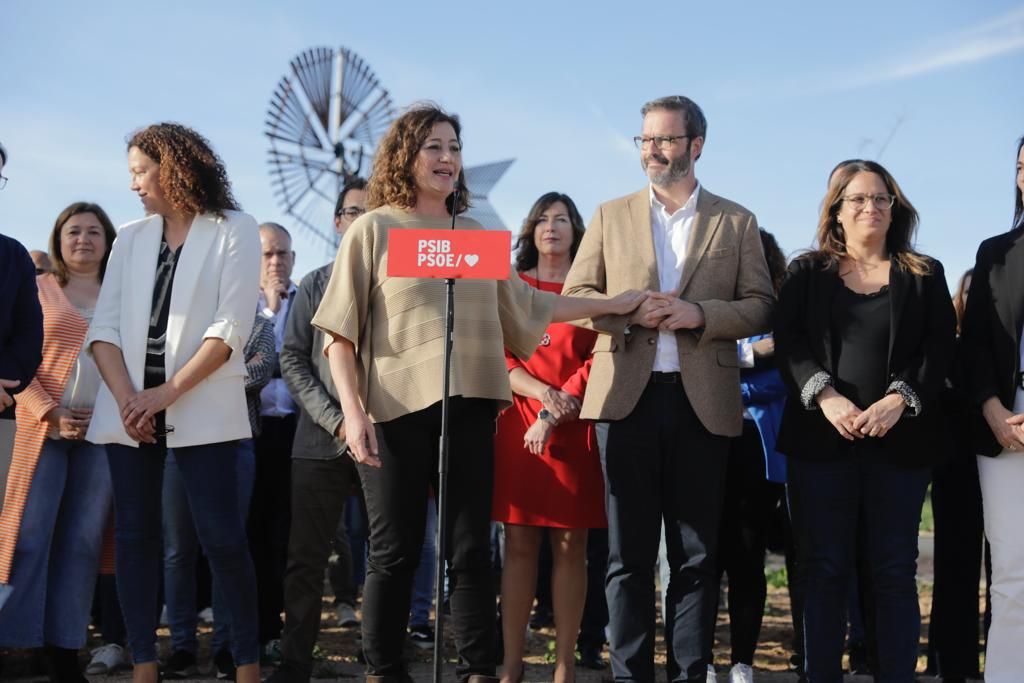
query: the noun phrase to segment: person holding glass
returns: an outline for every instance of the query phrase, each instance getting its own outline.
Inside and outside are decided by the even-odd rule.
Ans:
[[[36,278],[43,316],[43,360],[34,378],[19,396],[14,454],[0,529],[15,532],[0,534],[0,583],[11,586],[11,597],[0,612],[0,646],[28,648],[46,646],[45,659],[51,678],[62,681],[84,681],[77,662],[78,650],[85,645],[93,591],[100,560],[103,534],[111,506],[111,485],[105,449],[85,438],[100,382],[98,369],[83,347],[116,233],[106,213],[96,204],[76,201],[59,213],[48,242],[54,271]]]
[[[186,491],[198,535],[230,617],[232,654],[238,682],[256,683],[259,679],[255,578],[238,503],[237,441],[251,436],[244,386],[246,374],[243,350],[252,328],[259,283],[260,245],[256,222],[237,208],[223,164],[203,136],[177,123],[158,123],[139,130],[127,141],[131,190],[138,195],[148,216],[121,227],[87,340],[103,378],[88,435],[89,440],[106,445],[115,499],[117,584],[134,665],[135,683],[155,683],[158,673],[155,640],[162,555],[161,528],[161,491],[165,456],[171,449]]]
[[[879,681],[914,681],[921,619],[915,582],[919,520],[932,466],[948,456],[948,444],[939,397],[953,353],[955,318],[941,263],[915,251],[912,243],[919,216],[888,171],[873,161],[856,161],[841,167],[829,187],[820,214],[814,250],[793,260],[780,293],[774,330],[777,362],[789,389],[776,449],[788,456],[788,483],[802,503],[793,521],[805,563],[805,611],[804,615],[806,674],[812,683],[842,681],[841,661],[846,628],[846,594],[856,551],[859,524],[865,538],[866,562],[875,599]]]

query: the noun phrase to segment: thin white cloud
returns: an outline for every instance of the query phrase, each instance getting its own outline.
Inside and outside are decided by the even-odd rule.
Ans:
[[[854,75],[846,79],[832,79],[832,87],[827,87],[829,91],[844,90],[912,78],[942,70],[984,61],[1024,50],[1024,7],[1016,9],[978,25],[945,37],[936,47],[924,49]]]

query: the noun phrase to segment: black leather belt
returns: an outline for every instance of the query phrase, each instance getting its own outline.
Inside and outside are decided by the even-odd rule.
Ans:
[[[657,384],[676,384],[681,383],[681,376],[679,372],[661,372],[655,371],[651,373],[650,383]]]

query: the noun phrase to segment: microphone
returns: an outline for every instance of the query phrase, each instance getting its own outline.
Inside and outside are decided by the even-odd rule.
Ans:
[[[458,206],[459,194],[458,177],[456,177],[456,183],[453,192],[452,196],[451,213],[452,214],[451,229],[454,230],[455,228],[456,211]]]

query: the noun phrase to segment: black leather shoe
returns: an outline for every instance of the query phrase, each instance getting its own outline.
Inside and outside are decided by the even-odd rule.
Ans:
[[[579,666],[587,669],[600,671],[606,669],[608,665],[602,657],[600,647],[592,647],[588,646],[579,648]]]

